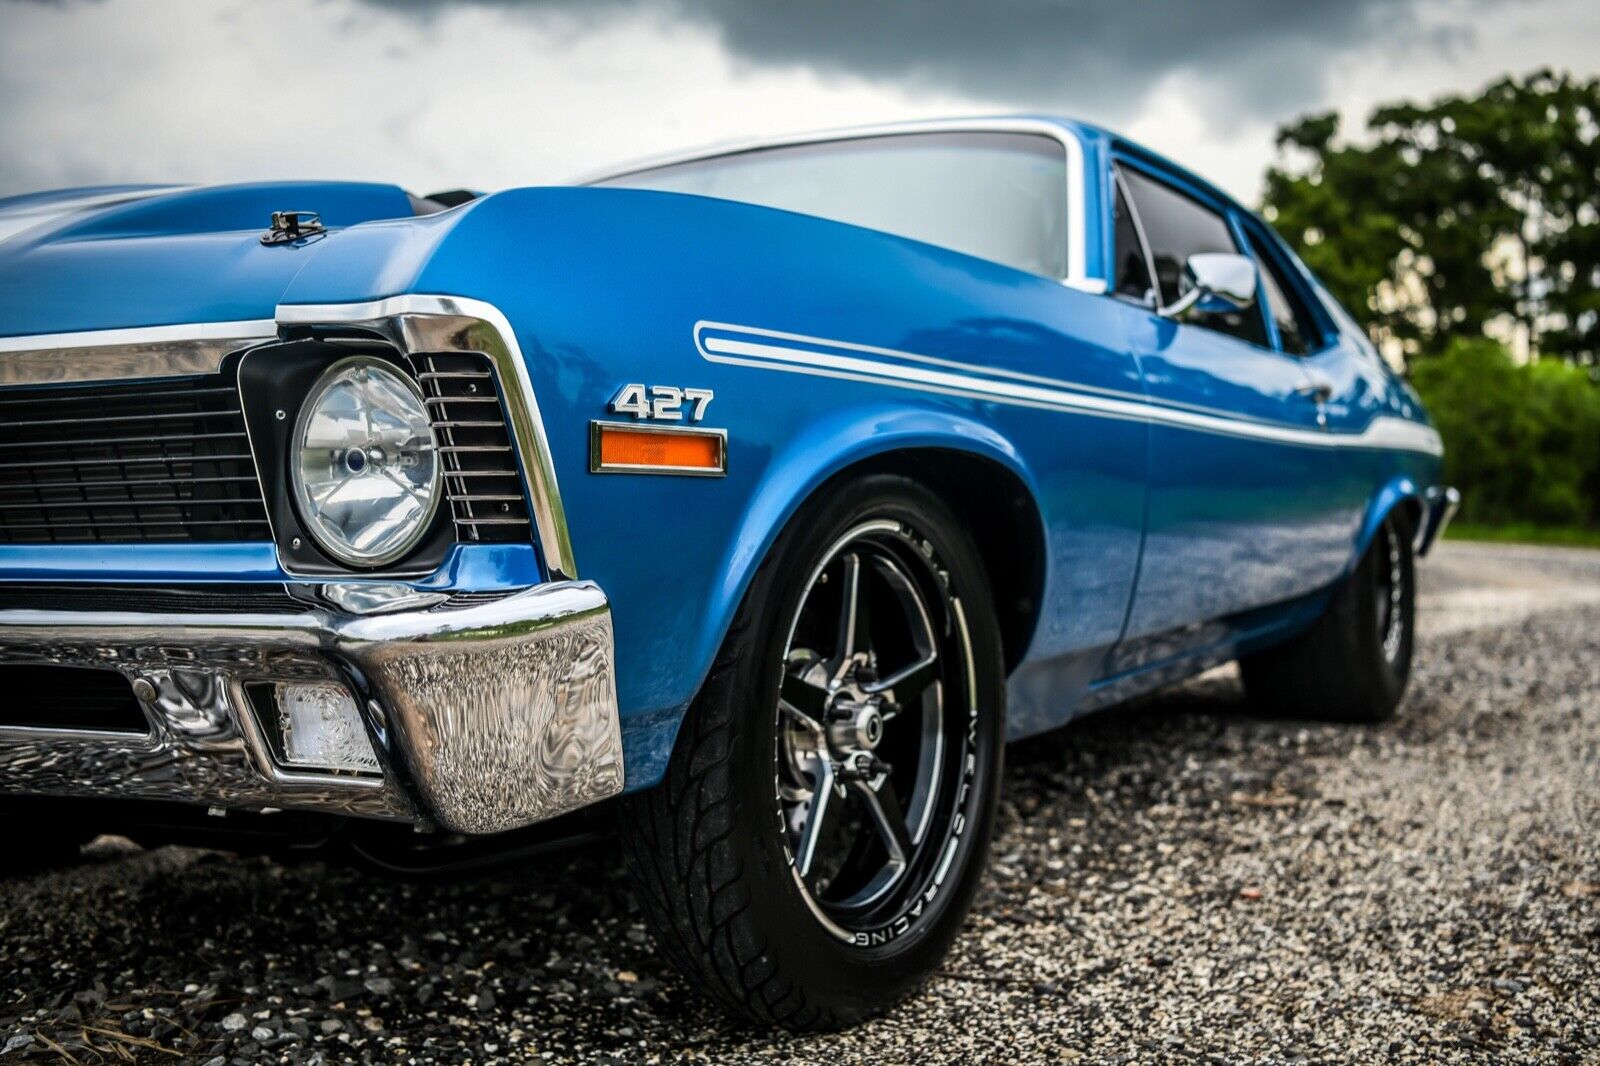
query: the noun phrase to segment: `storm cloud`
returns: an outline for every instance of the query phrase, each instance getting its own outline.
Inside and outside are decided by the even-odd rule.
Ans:
[[[1204,79],[1214,103],[1251,117],[1314,105],[1338,56],[1353,49],[1379,49],[1401,58],[1418,50],[1445,51],[1470,39],[1471,14],[1489,0],[1349,0],[1295,3],[1278,0],[1214,0],[1208,3],[1107,3],[1101,0],[669,0],[361,0],[427,20],[449,6],[487,6],[580,24],[652,15],[668,22],[698,24],[713,30],[730,53],[752,65],[803,67],[922,90],[954,91],[974,100],[1027,109],[1067,109],[1118,120],[1133,114],[1174,74]]]
[[[1377,102],[1474,89],[1505,73],[1549,65],[1596,73],[1600,7],[1591,0],[1214,0],[1210,3],[1041,0],[271,0],[0,0],[0,196],[51,187],[122,182],[208,182],[318,177],[395,181],[418,191],[465,186],[487,189],[560,181],[622,161],[715,141],[892,120],[1017,111],[1053,111],[1107,124],[1183,161],[1248,201],[1273,153],[1273,128],[1311,110],[1334,108],[1357,118]]]

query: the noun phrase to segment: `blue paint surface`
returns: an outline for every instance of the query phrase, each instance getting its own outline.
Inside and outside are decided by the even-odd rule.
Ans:
[[[519,188],[419,219],[400,190],[387,186],[310,184],[132,192],[120,206],[78,209],[0,243],[0,336],[272,317],[277,305],[357,302],[408,293],[466,296],[495,305],[514,326],[545,421],[581,576],[599,583],[611,601],[630,788],[653,784],[754,571],[795,511],[826,479],[864,459],[908,449],[964,452],[1014,476],[1028,491],[1045,540],[1042,608],[1011,685],[1010,732],[1020,737],[1305,626],[1391,508],[1439,484],[1439,458],[1412,450],[1283,443],[1170,423],[1162,413],[1201,410],[1223,419],[1313,433],[1357,435],[1378,415],[1425,425],[1425,415],[1350,323],[1331,317],[1328,344],[1303,360],[1174,323],[1124,301],[898,237],[759,207],[659,192],[581,188]],[[589,474],[587,428],[625,382],[715,389],[704,424],[728,430],[726,479]],[[286,580],[269,545],[0,548],[0,580]],[[1101,279],[1111,256],[1106,211],[1112,153],[1131,152],[1184,183],[1200,181],[1098,130],[1068,124],[1084,145],[1088,272]],[[532,546],[459,546],[425,586],[473,589],[507,587],[539,580]],[[814,339],[785,342],[815,356],[872,362],[872,374],[715,361],[702,346],[773,334]],[[334,231],[291,248],[259,245],[271,209],[318,209]],[[1131,406],[1134,414],[994,396],[995,383]],[[1314,372],[1334,385],[1324,428],[1297,389]],[[915,386],[893,375],[932,370],[978,381],[980,388]],[[1239,212],[1210,186],[1193,186]]]

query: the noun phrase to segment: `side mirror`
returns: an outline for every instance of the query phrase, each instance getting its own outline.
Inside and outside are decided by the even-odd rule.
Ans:
[[[1201,253],[1188,257],[1183,273],[1190,287],[1175,303],[1160,310],[1164,317],[1177,317],[1194,306],[1204,313],[1222,313],[1245,310],[1256,302],[1258,275],[1254,261],[1247,256],[1229,253]]]

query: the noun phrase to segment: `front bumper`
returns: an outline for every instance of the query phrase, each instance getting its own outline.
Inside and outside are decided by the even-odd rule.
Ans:
[[[624,785],[609,606],[600,588],[589,582],[558,582],[469,606],[360,617],[317,607],[293,614],[0,610],[0,664],[47,664],[114,669],[135,682],[150,727],[147,735],[0,726],[0,789],[2,793],[164,799],[239,809],[303,809],[406,821],[469,834],[513,829],[615,795]],[[308,771],[287,767],[272,743],[276,711],[250,697],[261,683],[331,681],[353,693],[380,765],[375,773]]]
[[[1461,502],[1460,492],[1454,487],[1438,486],[1429,489],[1425,494],[1423,519],[1417,531],[1414,547],[1416,556],[1425,556],[1436,540],[1441,537],[1458,510]]]

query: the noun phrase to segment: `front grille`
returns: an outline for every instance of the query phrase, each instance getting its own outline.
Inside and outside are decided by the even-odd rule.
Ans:
[[[149,732],[149,724],[127,678],[116,671],[51,665],[0,664],[0,726],[47,729],[110,731],[143,734]]]
[[[517,457],[492,368],[486,358],[473,354],[422,354],[412,357],[443,455],[446,487],[459,540],[477,542],[529,542],[531,529],[528,507]]]
[[[153,614],[206,613],[299,614],[313,606],[290,595],[283,584],[207,583],[159,586],[129,584],[123,585],[89,585],[46,583],[0,584],[0,610],[107,612],[133,611]]]
[[[235,388],[218,374],[164,382],[140,381],[76,387],[0,391],[0,544],[269,540],[271,536]]]

